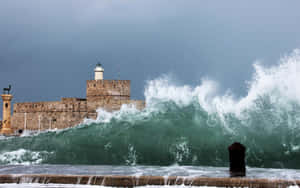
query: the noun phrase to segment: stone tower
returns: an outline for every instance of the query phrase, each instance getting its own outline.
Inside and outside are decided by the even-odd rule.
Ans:
[[[2,134],[12,134],[13,132],[13,130],[11,128],[11,101],[13,97],[13,96],[9,94],[3,94],[1,96],[3,100],[3,121],[2,128],[0,132]]]
[[[95,80],[88,80],[87,83],[87,92],[86,96],[87,102],[87,110],[90,118],[91,117],[95,117],[96,113],[97,108],[102,108],[108,111],[110,111],[119,110],[122,104],[129,103],[130,97],[130,81],[128,80],[104,80],[103,77],[103,73],[104,69],[102,68],[101,64],[97,64],[97,65],[94,71],[95,71]]]

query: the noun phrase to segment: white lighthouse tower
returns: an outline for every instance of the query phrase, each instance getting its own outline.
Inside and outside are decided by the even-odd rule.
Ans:
[[[95,80],[103,80],[103,77],[104,69],[103,69],[101,64],[99,62],[96,66],[95,70],[94,68],[95,76]]]

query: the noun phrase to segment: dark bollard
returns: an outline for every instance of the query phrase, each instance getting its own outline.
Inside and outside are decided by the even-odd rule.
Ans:
[[[233,177],[242,177],[246,176],[245,159],[245,153],[246,147],[241,144],[237,142],[236,142],[229,146],[228,148],[229,152],[230,168],[230,176]]]

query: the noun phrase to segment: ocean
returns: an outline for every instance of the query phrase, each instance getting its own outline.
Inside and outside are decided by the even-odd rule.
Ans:
[[[276,66],[264,67],[258,63],[254,64],[254,73],[251,80],[247,83],[248,91],[244,97],[238,97],[229,90],[223,94],[218,88],[219,83],[204,78],[198,86],[180,85],[167,75],[148,81],[145,87],[146,108],[141,111],[130,105],[123,105],[120,111],[109,112],[99,109],[97,120],[85,119],[82,124],[72,128],[61,130],[53,130],[37,133],[26,132],[20,137],[0,137],[0,154],[1,174],[5,168],[11,168],[22,169],[25,165],[29,168],[41,168],[45,172],[52,172],[56,165],[66,165],[67,169],[74,167],[76,170],[69,173],[80,172],[81,167],[90,169],[98,167],[119,168],[123,169],[122,173],[140,173],[147,172],[148,167],[156,169],[164,168],[169,169],[195,169],[195,174],[207,174],[218,177],[220,168],[221,176],[228,176],[225,172],[229,165],[228,148],[233,142],[241,142],[246,148],[246,162],[250,177],[258,175],[261,167],[263,173],[260,177],[270,178],[274,175],[280,177],[285,173],[291,175],[283,177],[299,179],[300,158],[300,50],[295,50],[294,52],[281,58]],[[273,170],[278,169],[277,174]]]

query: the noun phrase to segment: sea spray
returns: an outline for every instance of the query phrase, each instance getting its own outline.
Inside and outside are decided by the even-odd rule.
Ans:
[[[247,148],[247,165],[258,167],[300,168],[300,89],[299,85],[300,79],[300,51],[296,50],[288,56],[283,57],[276,66],[265,68],[258,63],[254,64],[255,72],[252,79],[248,84],[249,89],[246,96],[238,98],[229,92],[219,95],[217,82],[210,80],[203,80],[201,84],[195,87],[173,83],[166,75],[148,82],[145,91],[145,96],[147,107],[141,111],[130,105],[123,105],[120,111],[110,113],[99,109],[97,120],[86,119],[83,124],[76,127],[60,131],[39,133],[38,135],[0,140],[0,152],[4,154],[22,149],[32,152],[48,152],[40,157],[40,163],[57,164],[83,164],[146,165],[169,165],[173,164],[192,165],[228,166],[228,154],[227,147],[234,142],[242,142]],[[0,161],[8,165],[11,161]],[[28,159],[22,159],[24,163]]]
[[[21,149],[18,150],[9,152],[4,152],[0,153],[0,164],[13,164],[15,165],[20,164],[24,165],[33,164],[38,164],[42,162],[44,156],[45,156],[51,153],[45,151],[37,152],[33,152],[29,150]]]

